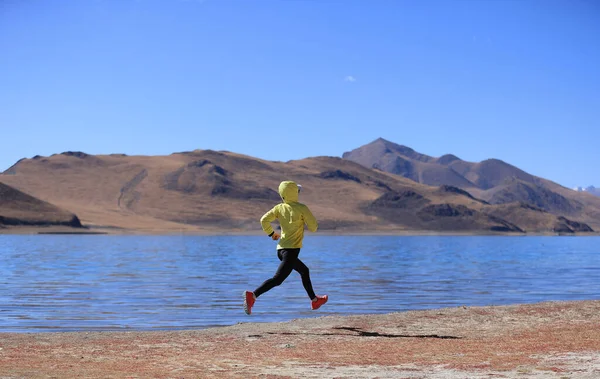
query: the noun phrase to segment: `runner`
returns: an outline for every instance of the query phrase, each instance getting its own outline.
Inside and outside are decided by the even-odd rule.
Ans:
[[[260,219],[263,230],[275,241],[281,239],[277,246],[277,256],[281,262],[274,276],[266,281],[254,291],[244,291],[244,310],[249,316],[257,298],[274,287],[281,285],[294,269],[301,275],[302,283],[311,301],[311,309],[316,310],[328,301],[328,295],[318,296],[314,293],[311,282],[308,267],[298,258],[304,235],[304,224],[312,232],[316,232],[318,225],[317,221],[307,206],[298,202],[299,193],[302,187],[291,181],[284,181],[279,186],[279,193],[284,203],[277,204]],[[281,235],[275,232],[270,223],[278,219],[281,227]]]

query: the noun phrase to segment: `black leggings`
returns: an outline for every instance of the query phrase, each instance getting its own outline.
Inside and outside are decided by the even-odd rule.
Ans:
[[[309,268],[298,258],[300,251],[299,247],[294,249],[281,249],[277,250],[277,255],[281,262],[274,276],[266,281],[254,291],[254,294],[257,298],[274,287],[281,285],[294,269],[299,273],[300,273],[303,285],[310,299],[314,299],[316,296],[313,290],[309,274]]]

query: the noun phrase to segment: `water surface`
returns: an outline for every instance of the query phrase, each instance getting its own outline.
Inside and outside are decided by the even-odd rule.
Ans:
[[[600,237],[569,237],[329,236],[308,235],[300,257],[310,268],[316,294],[329,294],[331,301],[317,312],[310,310],[310,304],[297,273],[293,273],[284,284],[263,295],[256,304],[252,316],[245,316],[242,307],[242,291],[254,289],[274,273],[279,262],[276,256],[275,243],[262,236],[208,236],[0,235],[0,331],[25,332],[44,331],[192,329],[246,322],[284,321],[306,317],[390,312],[467,305],[496,305],[558,300],[600,299]]]

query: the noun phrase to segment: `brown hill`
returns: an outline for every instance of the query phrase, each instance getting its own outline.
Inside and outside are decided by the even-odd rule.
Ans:
[[[76,215],[36,198],[0,182],[0,227],[15,226],[64,226],[76,228],[81,228],[82,226]]]
[[[562,216],[556,216],[540,208],[535,207],[525,203],[516,202],[513,203],[498,205],[489,210],[489,215],[501,218],[507,218],[519,225],[527,230],[551,230],[560,233],[579,233],[592,232],[593,230],[590,226],[584,223],[573,221]]]
[[[216,232],[259,231],[259,217],[280,200],[276,190],[281,180],[295,180],[303,185],[301,200],[309,205],[319,220],[321,230],[364,232],[390,232],[423,230],[479,232],[500,231],[519,231],[554,232],[560,223],[557,216],[547,212],[541,216],[536,212],[517,209],[500,212],[505,209],[476,198],[467,192],[454,186],[431,187],[400,176],[368,168],[346,159],[331,157],[319,157],[287,162],[271,162],[233,153],[207,150],[198,150],[161,156],[90,155],[78,152],[68,152],[47,157],[38,156],[20,161],[0,176],[0,181],[25,191],[41,199],[76,212],[86,225],[152,232]],[[424,162],[431,159],[425,156],[414,155]],[[580,220],[568,218],[573,225]]]
[[[407,147],[380,138],[350,152],[343,153],[343,158],[373,168],[399,175],[420,183],[437,186],[448,185],[462,188],[472,195],[492,204],[502,204],[521,203],[540,208],[559,217],[569,217],[579,219],[596,227],[600,226],[600,200],[585,193],[579,193],[542,178],[537,177],[498,159],[490,159],[480,162],[468,162],[450,154],[435,158],[417,152]],[[519,208],[509,207],[514,210]]]
[[[408,147],[396,144],[380,138],[371,143],[349,152],[343,153],[343,158],[349,160],[356,162],[364,166],[381,170],[387,172],[405,177],[417,182],[429,185],[438,186],[443,184],[459,187],[470,187],[474,185],[465,176],[460,174],[447,166],[454,163],[458,164],[462,162],[459,158],[449,155],[444,156],[437,159],[423,154],[418,153]]]
[[[343,158],[359,163],[364,166],[377,169],[406,177],[417,182],[429,185],[449,185],[464,188],[475,188],[486,190],[503,184],[507,178],[517,178],[523,181],[534,183],[535,177],[521,170],[500,160],[492,159],[477,163],[464,161],[452,154],[448,154],[438,158],[431,157],[417,152],[410,148],[380,138],[368,144],[343,154]]]

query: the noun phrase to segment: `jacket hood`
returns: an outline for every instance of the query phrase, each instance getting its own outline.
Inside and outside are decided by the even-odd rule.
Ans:
[[[298,195],[299,191],[297,183],[290,181],[284,181],[280,183],[278,191],[284,203],[291,203],[298,202]]]

